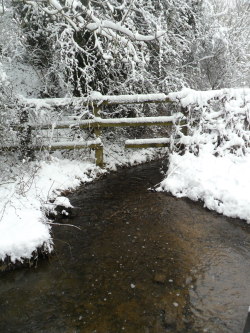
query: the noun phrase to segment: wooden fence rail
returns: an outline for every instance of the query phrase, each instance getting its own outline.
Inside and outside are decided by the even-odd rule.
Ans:
[[[87,106],[96,106],[98,107],[125,104],[158,103],[173,103],[174,101],[170,99],[167,95],[163,93],[157,94],[147,94],[125,95],[117,95],[111,96],[107,95],[103,95],[99,93],[94,93],[87,97],[58,98],[31,99],[27,98],[21,98],[19,101],[27,106],[46,107],[53,107],[72,106],[76,105]]]
[[[41,129],[63,129],[76,127],[79,128],[97,128],[120,127],[125,127],[129,126],[133,127],[146,126],[162,126],[160,125],[167,126],[172,125],[174,121],[178,118],[183,118],[183,114],[179,113],[174,116],[167,116],[149,117],[127,118],[121,118],[103,119],[99,117],[96,117],[92,119],[87,120],[75,121],[74,122],[70,121],[67,122],[61,121],[56,122],[55,124],[51,123],[46,123],[34,124],[30,123],[29,125],[33,130],[38,128]]]

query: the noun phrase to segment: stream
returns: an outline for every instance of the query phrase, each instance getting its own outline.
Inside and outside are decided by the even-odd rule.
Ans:
[[[0,333],[123,333],[203,333],[242,333],[250,303],[250,226],[243,221],[227,218],[203,208],[201,203],[195,203],[185,199],[178,199],[168,194],[151,192],[146,190],[162,180],[163,176],[160,172],[160,161],[115,172],[91,184],[83,186],[69,196],[74,208],[72,218],[64,218],[57,222],[78,225],[81,230],[67,226],[53,226],[56,253],[47,260],[40,260],[36,268],[17,270],[0,274]]]

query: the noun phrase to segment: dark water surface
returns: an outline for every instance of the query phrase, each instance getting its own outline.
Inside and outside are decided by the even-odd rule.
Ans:
[[[203,209],[201,205],[187,200],[178,199],[166,194],[148,192],[147,188],[159,182],[162,177],[159,172],[160,163],[157,162],[125,170],[121,170],[95,183],[83,187],[71,196],[72,203],[77,207],[74,211],[75,218],[61,221],[81,226],[81,231],[66,226],[53,228],[57,253],[48,261],[40,261],[37,268],[24,269],[0,275],[0,333],[94,333],[155,333],[175,332],[196,333],[242,333],[250,300],[250,228],[242,221],[229,219]]]

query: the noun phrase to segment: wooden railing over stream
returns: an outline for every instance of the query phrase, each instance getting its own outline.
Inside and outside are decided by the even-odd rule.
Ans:
[[[103,106],[109,106],[123,104],[154,103],[171,103],[173,102],[166,94],[133,95],[106,96],[96,93],[87,98],[62,98],[40,99],[25,99],[21,102],[27,107],[42,105],[46,105],[50,107],[59,107],[73,105],[77,103],[77,105],[87,106],[92,109],[94,118],[89,120],[71,121],[59,121],[55,124],[49,123],[42,123],[36,124],[28,122],[24,124],[28,129],[27,133],[31,133],[32,130],[38,129],[62,129],[76,127],[86,129],[94,129],[95,140],[83,142],[57,142],[49,145],[37,146],[30,147],[35,150],[48,149],[53,150],[90,148],[95,150],[95,155],[96,165],[100,167],[104,167],[103,148],[103,144],[101,140],[102,128],[115,127],[136,126],[172,126],[173,123],[182,119],[181,124],[185,123],[184,117],[181,112],[171,116],[140,117],[134,118],[117,118],[105,119],[101,118],[101,110]],[[169,138],[154,138],[152,139],[126,140],[125,144],[125,148],[137,148],[160,147],[165,147],[169,146]]]

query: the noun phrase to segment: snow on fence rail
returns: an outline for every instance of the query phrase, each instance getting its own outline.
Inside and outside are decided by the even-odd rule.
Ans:
[[[168,98],[173,102],[180,103],[182,107],[187,107],[196,106],[200,108],[208,105],[211,100],[217,101],[223,101],[223,104],[226,104],[226,102],[235,101],[234,106],[235,109],[240,110],[240,113],[244,113],[245,107],[249,108],[250,98],[250,88],[226,88],[217,90],[197,91],[189,88],[185,88],[180,91],[169,93]]]
[[[60,142],[50,143],[52,144],[33,145],[29,148],[37,151],[48,150],[53,151],[58,150],[62,150],[64,149],[69,150],[82,149],[86,148],[93,149],[99,149],[103,146],[101,140],[96,139],[98,140],[88,141],[84,141],[86,142],[80,141]],[[5,146],[0,146],[1,150],[12,151],[18,150],[20,146],[16,145],[7,145]]]
[[[98,92],[94,92],[88,97],[57,98],[33,99],[26,98],[20,97],[20,102],[28,106],[35,106],[37,109],[46,107],[48,108],[55,107],[59,107],[73,105],[71,106],[78,105],[86,106],[93,105],[99,107],[106,105],[132,104],[149,103],[170,103],[174,101],[167,95],[163,93],[155,94],[147,94],[125,95],[119,95],[115,96],[103,95]]]
[[[142,139],[126,140],[125,143],[125,148],[140,148],[159,147],[168,147],[170,143],[170,138],[155,138],[151,139]]]

